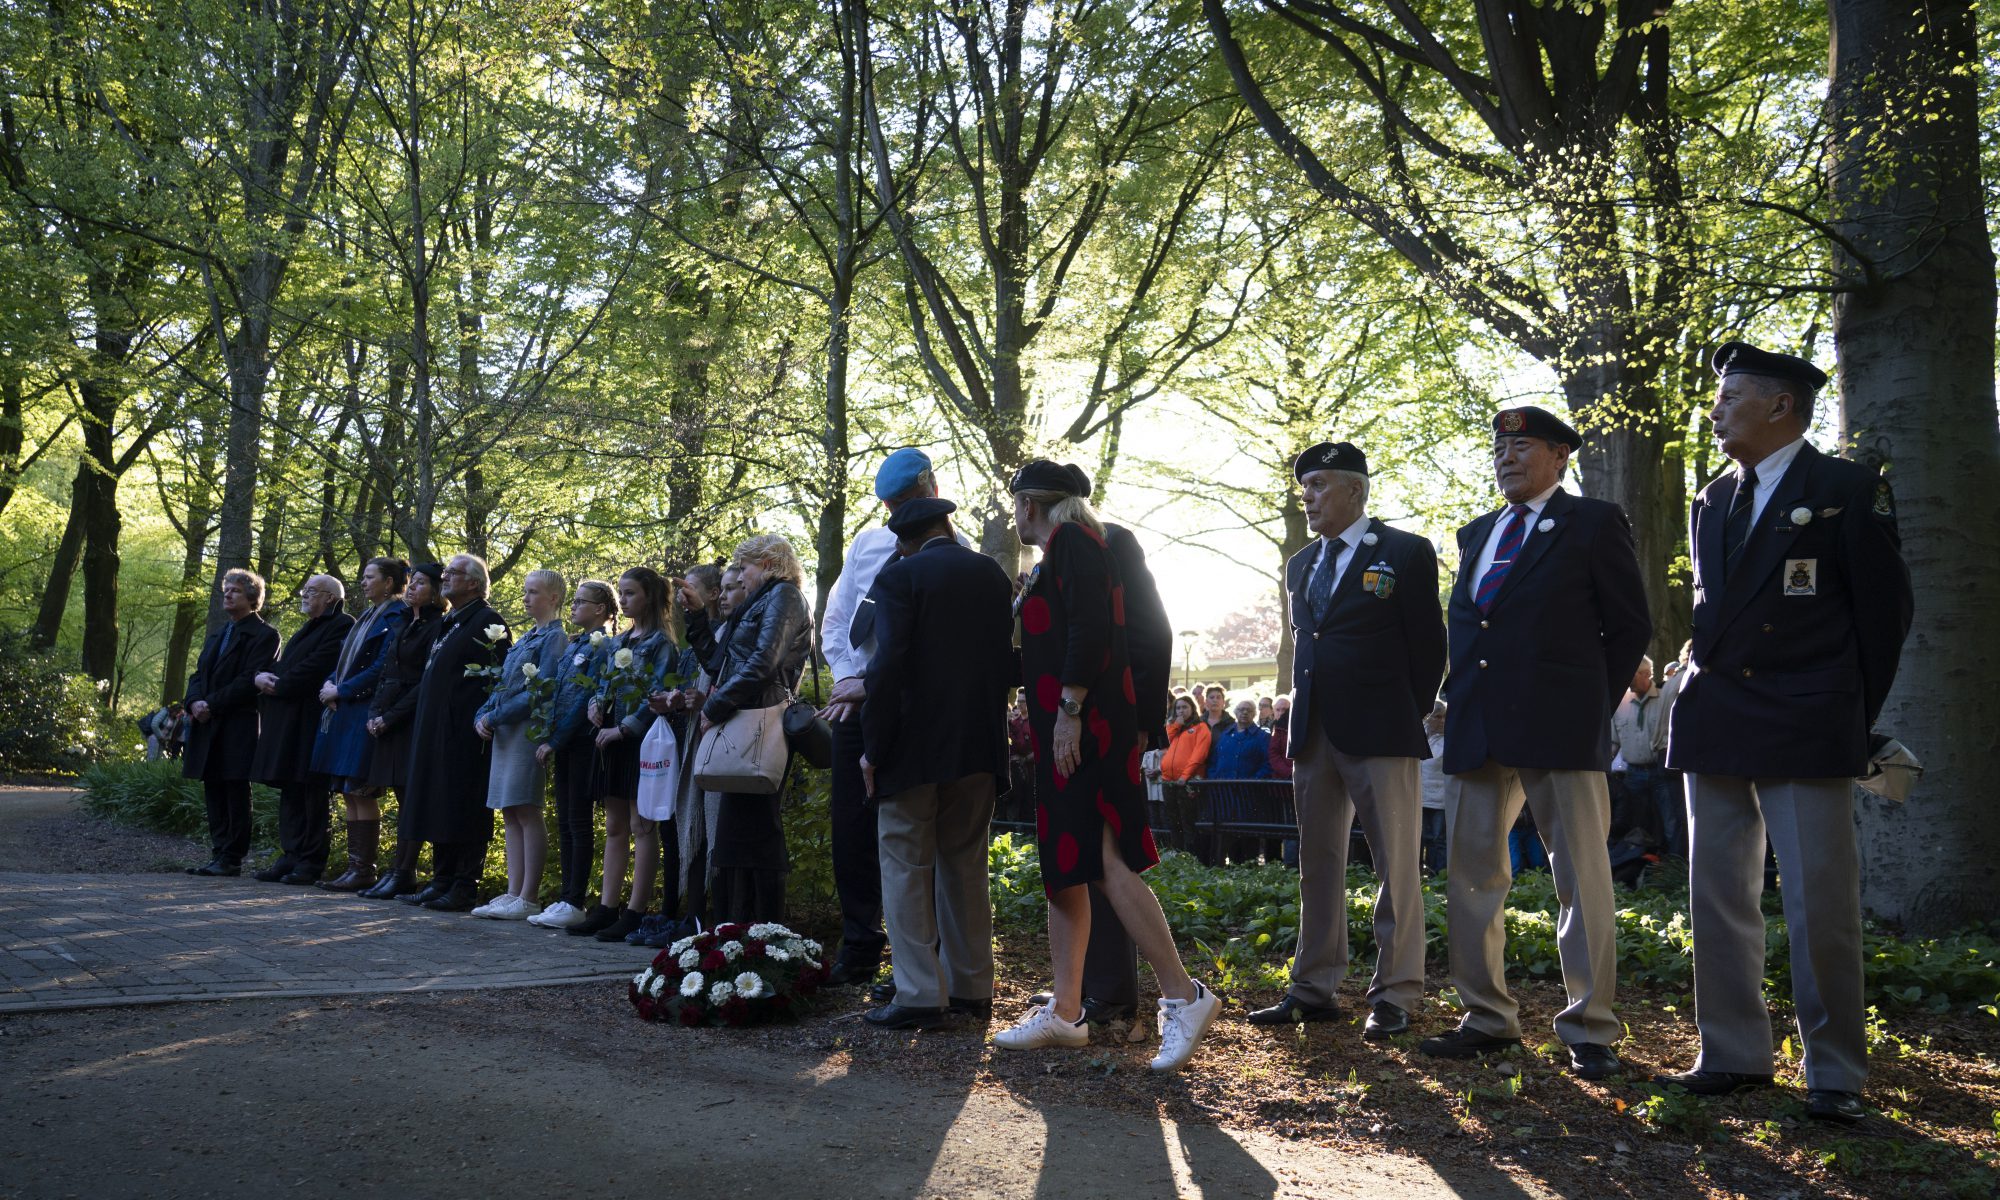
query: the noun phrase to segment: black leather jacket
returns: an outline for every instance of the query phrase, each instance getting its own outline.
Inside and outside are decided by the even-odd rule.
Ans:
[[[811,623],[802,592],[788,581],[771,579],[722,628],[719,642],[704,610],[689,612],[688,638],[718,683],[701,710],[713,724],[720,724],[741,708],[765,708],[785,702],[795,687],[811,653]]]

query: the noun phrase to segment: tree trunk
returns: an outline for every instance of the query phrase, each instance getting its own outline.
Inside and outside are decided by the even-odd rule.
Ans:
[[[212,521],[214,456],[212,440],[205,434],[197,460],[189,473],[188,511],[183,531],[183,558],[180,584],[163,668],[162,703],[184,698],[188,658],[193,642],[196,625],[205,610],[209,591],[204,552]]]
[[[1991,817],[1991,790],[2000,772],[2000,697],[1991,682],[2000,667],[2000,630],[1990,610],[2000,584],[2000,439],[1995,426],[1995,268],[1981,191],[1975,14],[1971,0],[1948,0],[1921,8],[1902,0],[1832,0],[1830,193],[1835,227],[1857,256],[1840,264],[1860,288],[1835,300],[1834,319],[1843,433],[1857,457],[1888,467],[1907,562],[1914,580],[1917,617],[1878,728],[1905,740],[1925,765],[1924,779],[1904,806],[1865,797],[1859,811],[1863,901],[1870,912],[1923,932],[1989,919],[2000,905],[2000,824]]]
[[[89,493],[91,467],[87,459],[80,459],[72,485],[70,510],[43,589],[37,618],[31,634],[34,644],[45,649],[54,646],[60,634],[71,588],[84,545],[86,512]]]
[[[1295,652],[1285,571],[1292,557],[1307,545],[1312,536],[1307,524],[1299,490],[1290,484],[1291,475],[1287,471],[1281,488],[1283,533],[1279,551],[1276,584],[1279,607],[1279,635],[1274,686],[1278,692],[1289,692],[1292,688],[1292,670]]]

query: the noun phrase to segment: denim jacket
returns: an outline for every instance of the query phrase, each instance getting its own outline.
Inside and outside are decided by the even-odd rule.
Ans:
[[[592,635],[604,631],[601,625],[572,634],[562,645],[557,671],[558,687],[552,699],[550,729],[546,743],[560,750],[579,740],[590,729],[586,709],[598,686],[596,682],[601,660],[606,656],[589,642]]]
[[[557,620],[525,632],[510,648],[503,662],[499,682],[475,715],[475,720],[484,720],[490,728],[498,729],[527,720],[531,713],[533,701],[527,687],[527,679],[521,669],[524,663],[533,662],[542,677],[554,677],[562,668],[562,654],[566,647],[562,622]]]
[[[623,707],[611,691],[610,678],[613,672],[612,657],[619,648],[632,649],[642,674],[651,681],[648,691],[660,689],[668,673],[677,672],[685,656],[665,630],[657,630],[635,642],[624,636],[606,641],[593,665],[593,674],[599,681],[594,699],[608,716],[615,717],[627,738],[641,738],[651,723],[652,713],[646,706],[643,697],[633,702],[630,711],[620,711]]]

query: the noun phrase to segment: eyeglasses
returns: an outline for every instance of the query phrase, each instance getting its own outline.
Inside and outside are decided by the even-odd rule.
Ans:
[[[440,572],[440,576],[463,576],[469,574],[465,570],[453,568],[447,568]]]

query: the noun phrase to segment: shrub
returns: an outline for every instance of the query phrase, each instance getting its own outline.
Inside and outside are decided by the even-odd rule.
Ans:
[[[102,704],[108,682],[100,685],[72,667],[63,655],[36,648],[25,631],[0,629],[0,771],[72,775],[93,763],[109,759],[138,737],[134,728],[123,726]]]
[[[81,778],[84,806],[89,812],[135,827],[182,836],[203,836],[208,829],[201,781],[183,777],[180,762],[163,760],[155,762],[125,760],[98,763],[85,769]],[[277,792],[262,785],[252,785],[253,842],[259,845],[275,844],[277,824]]]

